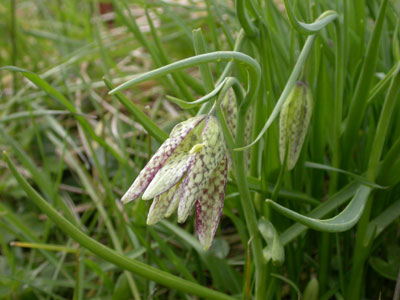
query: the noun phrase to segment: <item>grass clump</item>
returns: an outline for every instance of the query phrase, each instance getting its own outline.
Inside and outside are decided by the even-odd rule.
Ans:
[[[5,152],[0,164],[0,299],[199,299],[399,299],[399,254],[400,95],[399,4],[391,0],[325,2],[319,1],[167,1],[52,2],[11,0],[0,4],[0,53],[0,149]],[[180,225],[175,215],[152,226],[145,225],[150,205],[147,201],[133,201],[123,207],[120,199],[143,168],[178,123],[202,114],[215,115],[224,136],[229,166],[222,213],[211,247],[206,252],[195,235],[195,215]],[[308,124],[299,136],[280,144],[280,109],[292,123],[306,114]],[[307,82],[307,105],[300,105],[294,116],[284,109],[297,81]],[[237,105],[220,110],[218,105],[228,97]],[[195,144],[191,155],[201,154],[204,144]],[[286,139],[296,133],[293,123]],[[311,118],[303,109],[313,106]]]

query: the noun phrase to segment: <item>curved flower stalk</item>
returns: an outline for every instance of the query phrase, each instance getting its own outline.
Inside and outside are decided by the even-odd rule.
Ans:
[[[290,93],[287,99],[283,105],[280,117],[280,158],[283,165],[284,162],[287,150],[288,151],[287,158],[287,166],[288,170],[293,169],[299,157],[301,150],[310,121],[312,112],[312,98],[310,88],[306,82],[298,81]]]
[[[198,238],[206,250],[210,247],[216,230],[223,207],[228,168],[226,148],[224,142],[224,138],[216,117],[208,115],[201,115],[185,121],[176,125],[172,131],[169,138],[165,141],[140,173],[132,185],[122,198],[124,204],[137,198],[143,193],[142,200],[154,199],[149,211],[146,224],[151,225],[156,223],[164,217],[169,217],[177,208],[178,214],[178,222],[185,222],[195,204],[196,204],[196,223]]]

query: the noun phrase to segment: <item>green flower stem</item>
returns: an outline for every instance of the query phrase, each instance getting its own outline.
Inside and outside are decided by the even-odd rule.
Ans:
[[[231,300],[236,299],[225,294],[207,288],[157,269],[127,257],[107,247],[88,236],[62,216],[35,191],[17,170],[14,164],[4,151],[3,155],[12,173],[22,188],[36,205],[63,231],[70,237],[79,243],[80,245],[96,255],[117,266],[123,269],[131,272],[143,277],[154,281],[167,287],[208,299],[223,300],[221,299]]]
[[[245,171],[247,167],[244,158],[244,151],[237,151],[233,153],[233,158],[235,167],[236,181],[241,197],[241,201],[249,233],[252,240],[251,244],[255,267],[255,299],[260,300],[265,300],[264,296],[266,284],[265,282],[266,266],[263,256],[261,238],[257,226],[257,219],[255,211],[249,190]],[[243,144],[245,140],[246,117],[247,109],[242,106],[238,112],[238,121],[236,133],[236,147]]]

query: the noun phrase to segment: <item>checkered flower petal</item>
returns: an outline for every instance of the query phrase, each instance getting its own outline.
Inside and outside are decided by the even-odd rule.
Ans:
[[[228,164],[227,156],[225,156],[213,173],[207,184],[203,190],[201,197],[196,202],[196,222],[197,234],[200,242],[206,250],[210,247],[217,228],[224,204],[225,188],[227,180]]]
[[[178,207],[182,192],[183,188],[183,186],[181,183],[175,193],[173,198],[169,205],[169,206],[165,213],[165,217],[167,218],[171,216],[176,210]]]
[[[312,113],[312,101],[311,90],[307,83],[299,81],[292,90],[282,107],[280,118],[279,130],[280,132],[280,159],[282,163],[284,162],[286,151],[288,151],[287,160],[287,169],[289,170],[293,169],[299,157],[304,141],[310,121]]]
[[[178,222],[185,222],[190,212],[194,205],[195,201],[199,198],[201,193],[208,182],[214,171],[226,153],[223,135],[216,118],[212,116],[208,116],[206,120],[202,134],[202,143],[194,146],[191,151],[195,151],[195,156],[182,183],[183,187],[182,193],[178,208]]]
[[[198,230],[199,239],[206,249],[210,247],[214,235],[218,224],[223,205],[228,166],[227,150],[225,146],[224,137],[216,117],[208,115],[203,115],[188,120],[177,125],[172,131],[169,138],[164,143],[141,172],[122,199],[125,203],[138,197],[143,193],[142,200],[154,199],[148,213],[147,220],[147,225],[153,225],[165,217],[169,217],[174,211],[178,210],[178,222],[185,222],[196,202],[196,222]]]
[[[224,98],[221,103],[222,113],[223,111],[229,129],[233,138],[235,138],[236,134],[237,116],[237,107],[236,98],[234,92],[232,88],[230,88],[224,97]]]
[[[147,218],[147,225],[151,225],[155,224],[163,218],[173,199],[176,192],[179,187],[179,183],[164,193],[161,194],[155,197],[150,208]]]
[[[121,200],[126,203],[135,199],[139,197],[144,191],[148,186],[155,176],[160,169],[168,159],[174,152],[185,138],[206,116],[202,115],[177,124],[171,133],[169,138],[165,141],[147,164],[141,171],[136,179],[128,190],[124,195]]]
[[[148,200],[167,191],[172,187],[180,180],[191,164],[194,158],[194,154],[184,153],[176,153],[175,155],[173,154],[162,167],[159,171],[146,189],[142,197],[143,200]]]

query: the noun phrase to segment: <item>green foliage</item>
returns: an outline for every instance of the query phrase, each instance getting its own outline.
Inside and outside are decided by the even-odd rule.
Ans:
[[[5,153],[0,168],[0,299],[198,299],[320,299],[392,299],[400,287],[395,287],[399,275],[400,157],[400,7],[397,0],[322,1],[207,0],[201,1],[76,1],[10,0],[0,4],[0,147]],[[212,247],[206,252],[194,235],[194,216],[178,226],[175,215],[150,227],[146,225],[149,202],[136,200],[124,206],[119,200],[176,123],[210,111],[218,117],[230,154],[230,169],[223,212]],[[308,82],[313,101],[311,121],[301,136],[302,146],[295,159],[279,156],[279,115],[298,80]],[[235,134],[230,131],[232,120],[217,108],[228,92],[234,93],[237,104]],[[247,141],[247,129],[252,128],[251,139]]]

